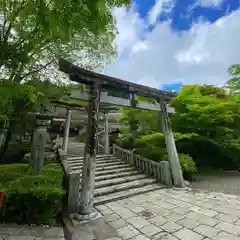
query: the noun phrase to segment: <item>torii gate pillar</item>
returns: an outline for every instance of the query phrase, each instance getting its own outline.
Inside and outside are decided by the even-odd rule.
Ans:
[[[182,188],[186,187],[185,186],[180,164],[176,147],[173,135],[171,128],[171,125],[168,116],[166,105],[162,100],[160,100],[161,112],[161,117],[162,129],[164,133],[165,138],[165,142],[168,154],[168,157],[170,165],[173,178],[173,182],[174,186]]]
[[[62,148],[63,152],[67,152],[68,142],[69,134],[71,119],[71,110],[68,110],[67,117],[65,123],[64,135]]]
[[[108,119],[108,115],[106,112],[104,115],[104,152],[105,154],[109,154],[109,130]]]

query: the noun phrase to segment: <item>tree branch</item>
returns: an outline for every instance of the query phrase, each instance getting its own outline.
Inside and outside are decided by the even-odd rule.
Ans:
[[[36,73],[42,70],[51,64],[55,61],[55,60],[56,59],[52,60],[43,66],[33,71],[31,71],[23,75],[20,80],[22,80],[27,77]]]
[[[25,3],[27,2],[25,1],[23,1],[20,5],[18,9],[17,9],[13,15],[13,18],[12,18],[6,31],[6,33],[4,37],[4,45],[6,44],[10,34],[13,24],[16,19],[16,18],[19,13],[23,8]],[[7,21],[7,19],[3,20],[6,21]]]

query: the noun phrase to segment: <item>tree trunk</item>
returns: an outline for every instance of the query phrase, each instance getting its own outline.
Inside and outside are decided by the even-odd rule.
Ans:
[[[97,128],[99,111],[100,99],[100,93],[97,85],[91,85],[90,88],[90,99],[88,109],[88,120],[86,137],[85,146],[83,166],[82,172],[81,191],[79,210],[79,213],[85,215],[90,214],[93,210],[94,191],[95,183],[96,158],[96,132]]]

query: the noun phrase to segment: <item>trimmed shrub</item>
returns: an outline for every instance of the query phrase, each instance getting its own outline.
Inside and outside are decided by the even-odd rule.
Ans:
[[[120,134],[118,140],[117,138],[116,144],[120,145],[122,148],[129,149],[133,149],[134,147],[134,142],[132,138],[131,134]]]
[[[61,211],[61,202],[65,192],[63,189],[51,186],[42,186],[40,182],[39,185],[34,186],[34,184],[29,188],[23,188],[20,184],[23,182],[19,182],[10,187],[8,187],[8,191],[4,199],[2,210],[0,214],[2,222],[13,222],[21,224],[30,224],[34,223],[36,224],[45,223],[49,223],[56,218],[57,214]],[[31,179],[27,179],[28,181]]]
[[[7,192],[4,198],[2,209],[0,213],[0,218],[2,222],[13,222],[21,224],[43,224],[41,223],[50,224],[62,210],[62,201],[66,193],[62,186],[63,173],[60,164],[52,163],[45,166],[42,174],[35,174],[28,172],[28,164],[9,164],[0,166],[1,177],[0,182],[1,187],[7,189]],[[7,179],[3,180],[6,175]]]
[[[156,147],[156,146],[147,145],[147,146],[141,148],[137,148],[136,150],[137,154],[138,154],[145,157],[155,161],[158,162],[164,160],[165,155],[166,157],[167,152],[165,148]]]
[[[161,148],[165,148],[165,141],[164,134],[160,132],[156,132],[156,133],[148,135],[143,136],[140,138],[136,139],[135,143],[135,147],[137,148],[146,147],[144,146],[149,145]]]
[[[7,185],[8,183],[21,177],[28,173],[29,168],[28,164],[24,164],[19,163],[15,164],[8,164],[0,165],[0,184],[3,186]]]
[[[190,173],[192,173],[197,172],[197,168],[195,163],[190,155],[186,154],[178,154],[180,164],[183,172]]]

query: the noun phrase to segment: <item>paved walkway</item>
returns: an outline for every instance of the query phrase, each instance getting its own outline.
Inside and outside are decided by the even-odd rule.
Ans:
[[[64,240],[64,233],[62,227],[53,227],[27,226],[20,226],[16,224],[0,224],[0,240]]]
[[[104,216],[106,222],[117,231],[119,237],[109,238],[107,240],[158,240],[162,239],[169,240],[198,240],[202,239],[209,240],[235,240],[240,239],[240,197],[216,192],[207,193],[182,190],[164,189],[149,193],[110,203],[96,207]]]

